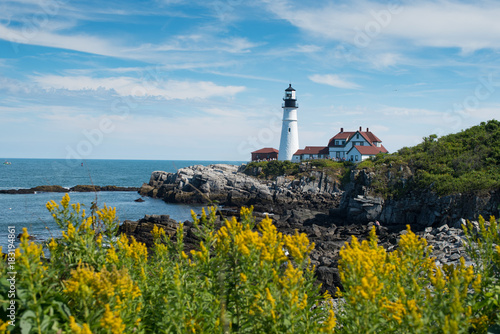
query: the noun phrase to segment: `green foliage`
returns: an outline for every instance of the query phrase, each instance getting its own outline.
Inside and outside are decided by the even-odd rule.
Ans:
[[[424,138],[422,143],[410,148],[406,147],[393,154],[382,156],[377,156],[373,161],[373,166],[366,164],[361,166],[370,168],[377,172],[376,178],[378,182],[375,187],[375,192],[389,196],[398,196],[403,195],[415,189],[429,189],[440,195],[468,192],[487,191],[500,188],[500,121],[492,120],[457,133],[438,138],[435,134]],[[414,175],[401,175],[400,171],[408,167]]]
[[[116,237],[108,234],[116,230],[115,210],[107,207],[103,209],[96,208],[90,217],[78,205],[70,205],[67,193],[59,205],[51,200],[46,206],[63,230],[63,237],[48,244],[51,254],[50,259],[46,259],[42,245],[30,242],[28,232],[24,230],[20,247],[16,251],[16,317],[18,321],[15,329],[23,333],[277,333],[317,333],[332,330],[336,324],[329,298],[320,295],[308,256],[313,247],[304,234],[281,235],[268,217],[256,225],[250,209],[241,209],[241,220],[227,220],[217,232],[214,228],[216,217],[214,207],[199,219],[192,213],[200,242],[197,250],[185,254],[183,224],[179,224],[176,241],[172,241],[162,229],[153,228],[154,247],[148,250],[145,245],[123,235]],[[7,296],[10,286],[2,279],[0,285],[0,306],[4,314],[10,302]],[[5,322],[3,313],[0,323],[0,333],[14,329]],[[1,261],[0,269],[3,278],[10,270],[5,261]]]
[[[481,215],[478,224],[474,226],[470,221],[464,228],[466,236],[466,241],[465,246],[468,254],[476,265],[475,270],[477,277],[479,277],[479,283],[474,286],[475,292],[472,305],[475,318],[474,321],[474,326],[477,332],[486,333],[488,328],[492,330],[493,326],[500,326],[500,224],[497,223],[494,217],[490,217],[488,224]]]
[[[305,176],[309,176],[308,171],[310,171],[312,167],[323,172],[327,175],[337,178],[342,184],[346,184],[349,180],[350,171],[355,165],[350,161],[338,162],[327,159],[317,159],[315,160],[309,160],[305,162],[308,166],[306,172],[299,172],[299,168],[300,164],[287,161],[279,161],[275,160],[273,161],[251,162],[247,165],[244,172],[249,175],[252,175],[254,168],[262,168],[262,173],[256,177],[270,179],[283,175],[298,178]]]
[[[429,257],[430,251],[425,239],[421,239],[409,230],[400,238],[398,250],[388,254],[382,247],[378,246],[374,227],[370,234],[370,239],[361,243],[355,238],[340,251],[339,272],[345,291],[338,294],[345,298],[337,315],[339,323],[343,325],[338,331],[342,333],[468,333],[470,328],[471,308],[467,306],[469,285],[475,281],[472,267],[465,265],[463,259],[459,265],[438,267],[435,263],[435,259]]]
[[[261,167],[263,175],[260,177],[269,178],[273,178],[278,176],[287,175],[294,175],[298,173],[299,169],[297,163],[289,162],[291,161],[287,161],[271,160],[273,161],[251,162],[248,164],[244,172],[248,174],[255,167]]]
[[[50,260],[45,258],[43,246],[29,241],[28,231],[24,228],[20,246],[15,251],[16,293],[16,332],[29,333],[315,333],[324,332],[363,333],[493,333],[500,325],[500,226],[492,216],[488,224],[480,217],[477,227],[469,223],[465,229],[467,251],[476,267],[466,266],[463,258],[458,265],[437,266],[426,243],[409,230],[400,238],[398,250],[388,253],[378,244],[374,228],[368,241],[358,242],[355,237],[340,250],[339,272],[345,291],[340,292],[335,318],[331,296],[320,294],[308,256],[314,247],[304,234],[282,235],[268,217],[256,225],[251,209],[242,209],[239,219],[226,220],[220,229],[215,229],[216,214],[213,207],[199,219],[192,213],[200,244],[187,255],[184,250],[184,227],[180,223],[174,241],[155,225],[153,231],[154,245],[151,249],[127,236],[112,237],[106,230],[114,231],[117,225],[114,208],[95,209],[93,216],[87,216],[78,205],[69,205],[69,196],[65,195],[60,205],[52,201],[46,205],[58,223],[64,224],[63,237],[48,244],[51,254]],[[0,283],[0,333],[15,329],[4,321],[10,301],[9,293],[10,285],[4,278]],[[11,270],[6,261],[0,261],[0,271],[5,278]]]

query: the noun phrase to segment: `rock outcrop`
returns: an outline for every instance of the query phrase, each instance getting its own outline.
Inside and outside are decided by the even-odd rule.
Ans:
[[[500,202],[500,192],[496,191],[487,192],[461,193],[445,196],[439,196],[435,193],[428,190],[418,190],[412,191],[400,197],[387,199],[371,196],[371,184],[373,177],[373,172],[368,172],[364,170],[353,170],[351,176],[351,182],[347,185],[338,209],[331,211],[349,223],[365,224],[370,221],[379,220],[384,226],[409,225],[420,231],[427,227],[436,227],[444,225],[454,226],[462,218],[473,220],[481,215],[487,218],[491,215],[499,216]]]
[[[106,186],[84,185],[77,185],[71,188],[67,188],[57,185],[46,185],[42,186],[39,186],[27,189],[16,189],[0,190],[0,194],[31,194],[43,192],[58,192],[62,193],[69,192],[88,192],[111,191],[137,191],[140,189],[136,187],[124,187],[108,185]]]
[[[337,206],[341,195],[337,181],[320,171],[312,171],[308,175],[296,180],[290,179],[284,176],[278,177],[273,181],[261,181],[254,177],[241,173],[237,166],[220,164],[207,166],[193,166],[181,169],[175,173],[156,171],[152,173],[149,183],[141,186],[140,194],[160,198],[171,203],[206,203],[215,202],[221,205],[238,207],[253,205],[257,211],[281,214],[286,210],[306,207],[311,210],[327,212],[331,208]]]

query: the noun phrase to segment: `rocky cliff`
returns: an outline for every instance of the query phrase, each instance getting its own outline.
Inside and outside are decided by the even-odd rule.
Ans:
[[[335,212],[349,223],[365,224],[374,220],[379,220],[384,226],[409,225],[419,229],[431,226],[441,226],[445,224],[459,227],[462,218],[472,220],[477,219],[480,214],[487,218],[491,215],[499,217],[500,191],[474,191],[443,196],[439,196],[430,190],[414,190],[403,195],[386,199],[380,196],[373,196],[372,187],[375,172],[354,169],[351,173],[351,182],[347,185],[339,207]],[[401,176],[407,179],[411,178],[411,174]],[[389,182],[396,176],[390,175]]]
[[[378,220],[382,225],[399,229],[409,225],[419,231],[431,226],[436,227],[446,224],[451,227],[460,225],[461,218],[475,220],[480,214],[487,218],[491,215],[499,216],[500,200],[500,191],[479,191],[440,196],[429,190],[416,190],[408,192],[401,196],[383,197],[374,193],[374,183],[381,178],[375,174],[381,171],[369,171],[365,169],[351,169],[350,180],[344,184],[342,191],[338,178],[330,175],[324,170],[314,168],[305,164],[301,165],[300,176],[279,176],[271,180],[262,180],[242,173],[242,167],[221,164],[206,166],[193,166],[181,169],[175,173],[169,173],[158,171],[152,173],[149,183],[141,186],[140,194],[160,198],[172,203],[215,203],[225,207],[255,206],[255,212],[266,212],[274,214],[275,220],[284,226],[307,223],[328,224],[366,224]],[[413,173],[407,168],[403,168],[397,173],[387,173],[385,182],[389,184],[404,184],[412,179]],[[256,170],[249,173],[258,175],[260,171]]]
[[[171,203],[208,203],[213,202],[226,206],[248,206],[253,205],[257,211],[273,213],[281,215],[292,209],[306,208],[310,210],[325,212],[338,205],[341,194],[338,183],[335,179],[320,171],[313,171],[298,179],[288,178],[284,176],[277,177],[274,181],[261,181],[256,178],[242,173],[238,166],[219,164],[207,166],[193,166],[181,169],[174,173],[156,171],[152,173],[149,183],[142,186],[140,190],[141,195],[145,195],[162,199]]]

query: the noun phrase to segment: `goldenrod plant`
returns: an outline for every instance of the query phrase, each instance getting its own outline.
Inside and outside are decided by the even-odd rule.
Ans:
[[[46,206],[62,231],[62,237],[49,240],[46,247],[29,240],[28,231],[24,229],[20,244],[16,251],[16,326],[9,325],[2,316],[0,332],[43,333],[267,333],[308,333],[331,332],[335,326],[335,317],[331,308],[330,297],[319,295],[319,286],[315,284],[309,254],[314,247],[304,234],[281,235],[268,217],[256,225],[250,209],[242,208],[240,221],[235,218],[225,221],[219,229],[215,229],[216,209],[211,207],[198,218],[192,213],[200,242],[196,250],[185,253],[183,241],[184,231],[183,224],[179,224],[176,240],[172,240],[156,225],[152,232],[155,242],[151,250],[127,235],[115,236],[118,223],[114,207],[95,208],[89,216],[80,204],[70,204],[70,197],[66,193],[59,204],[51,200]],[[4,312],[11,301],[7,297],[9,286],[2,280],[0,305]],[[2,278],[9,270],[5,261],[1,261]]]
[[[466,236],[466,249],[472,260],[475,264],[475,270],[478,282],[474,287],[475,292],[472,304],[474,317],[473,322],[474,329],[478,332],[487,333],[500,333],[500,225],[492,215],[487,223],[482,216],[479,216],[477,224],[475,225],[469,221],[464,225],[464,229]]]
[[[340,325],[338,332],[343,333],[469,333],[472,310],[468,303],[468,290],[478,281],[471,266],[466,266],[463,258],[457,266],[449,265],[437,266],[434,259],[430,257],[431,248],[427,244],[426,240],[415,235],[408,226],[406,233],[401,236],[398,249],[391,253],[386,252],[377,242],[375,227],[371,230],[369,240],[360,243],[355,236],[340,252],[339,268],[341,280],[345,291],[338,291],[338,295],[343,298],[337,317]]]
[[[0,333],[185,333],[493,333],[498,332],[499,314],[500,230],[493,217],[488,225],[481,217],[477,228],[466,227],[467,249],[476,266],[467,266],[463,258],[458,265],[437,265],[425,240],[418,237],[409,228],[401,237],[397,251],[389,253],[378,245],[375,228],[371,230],[369,240],[359,242],[355,237],[340,250],[339,272],[345,291],[337,291],[336,306],[328,293],[320,295],[309,256],[314,246],[304,234],[282,235],[268,217],[256,224],[251,209],[242,208],[239,219],[231,218],[216,228],[216,208],[203,209],[199,219],[193,212],[193,222],[200,242],[194,251],[186,252],[184,245],[184,226],[180,223],[174,240],[156,225],[152,231],[154,246],[150,248],[125,235],[116,235],[118,224],[115,209],[105,206],[101,209],[95,207],[88,216],[80,204],[71,204],[67,193],[59,203],[48,201],[47,207],[62,230],[62,237],[49,240],[45,247],[30,240],[25,228],[15,255],[15,294],[10,293],[11,283],[5,279],[0,280]],[[1,278],[6,277],[13,271],[7,261],[0,261]],[[15,323],[9,325],[6,314],[11,303],[15,304]]]

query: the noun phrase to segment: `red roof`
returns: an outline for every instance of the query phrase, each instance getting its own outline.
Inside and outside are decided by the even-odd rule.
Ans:
[[[363,134],[367,136],[370,140],[370,142],[382,142],[381,140],[370,131],[365,132]]]
[[[338,134],[331,138],[328,144],[328,147],[340,146],[344,146],[342,145],[335,145],[335,140],[346,140],[346,142],[350,140],[356,133],[360,133],[364,138],[365,140],[371,144],[374,142],[382,142],[381,140],[370,131],[358,131],[352,132],[346,131],[348,132],[339,132]]]
[[[272,148],[263,148],[258,150],[250,153],[255,154],[263,154],[274,153],[278,153],[280,152],[276,149]]]
[[[307,146],[303,149],[300,149],[295,152],[294,155],[298,155],[307,154],[312,155],[325,154],[329,154],[329,150],[328,147],[320,146]]]
[[[357,149],[360,154],[365,155],[375,155],[379,153],[386,153],[388,152],[383,145],[381,147],[371,146],[359,146],[355,145],[351,150],[353,149]]]

